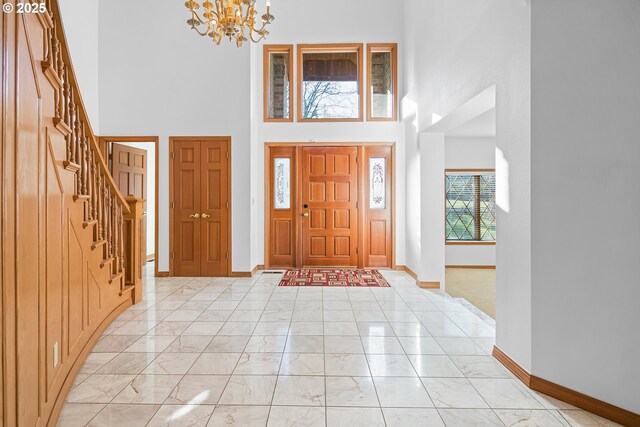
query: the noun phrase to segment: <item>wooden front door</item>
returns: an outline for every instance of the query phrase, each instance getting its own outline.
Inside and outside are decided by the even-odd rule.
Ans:
[[[148,154],[146,150],[132,147],[116,143],[112,143],[112,162],[111,164],[112,174],[122,194],[126,196],[132,195],[139,199],[143,199],[143,212],[141,246],[141,255],[142,265],[146,264],[147,254],[147,250],[146,246],[147,238],[147,180]]]
[[[302,266],[358,266],[357,247],[357,202],[358,192],[357,147],[303,147],[302,152],[302,198],[301,202],[302,220]]]
[[[172,143],[173,172],[172,195],[172,261],[173,267],[172,271],[175,276],[203,277],[221,277],[228,276],[230,272],[229,263],[230,194],[229,139],[200,140],[184,139],[174,139]]]

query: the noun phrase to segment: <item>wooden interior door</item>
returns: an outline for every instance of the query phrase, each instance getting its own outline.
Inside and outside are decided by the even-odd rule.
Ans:
[[[224,277],[230,274],[229,260],[230,222],[230,162],[229,157],[230,143],[229,139],[196,140],[186,139],[174,139],[172,143],[172,214],[173,229],[171,237],[172,255],[172,272],[174,276],[199,277]]]
[[[228,230],[230,202],[229,197],[229,172],[228,162],[229,154],[227,141],[213,140],[201,141],[201,193],[201,275],[207,277],[212,276],[219,277],[228,276],[228,262],[229,256],[228,247],[229,239]]]
[[[112,174],[122,194],[126,196],[132,195],[143,200],[143,211],[144,213],[142,221],[141,254],[142,265],[146,264],[147,254],[147,202],[148,154],[146,150],[132,147],[125,145],[116,143],[112,143],[112,162],[111,164]]]
[[[357,217],[358,178],[357,163],[357,147],[305,147],[302,151],[302,207],[302,266],[357,266]]]
[[[173,240],[172,244],[173,250],[172,254],[174,267],[173,272],[174,276],[200,277],[201,242],[200,199],[201,190],[200,185],[201,180],[200,141],[176,141],[173,153],[174,160],[173,175]]]

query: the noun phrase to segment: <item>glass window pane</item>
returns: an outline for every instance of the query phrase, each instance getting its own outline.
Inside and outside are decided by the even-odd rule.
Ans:
[[[447,173],[445,181],[446,196],[445,205],[445,213],[446,217],[445,228],[446,239],[456,241],[496,241],[496,235],[495,173],[476,174],[468,173]]]
[[[479,202],[480,214],[480,240],[487,241],[495,241],[496,237],[496,219],[495,174],[485,174],[479,176],[480,190],[480,198]]]
[[[370,91],[371,113],[372,117],[379,118],[392,118],[394,106],[393,98],[395,95],[393,92],[393,79],[394,81],[392,62],[393,60],[391,52],[371,52],[371,83]]]
[[[271,52],[268,57],[269,63],[268,69],[269,75],[267,91],[267,118],[272,119],[286,119],[290,118],[290,81],[290,72],[289,68],[290,60],[290,54],[287,52]]]
[[[370,209],[386,209],[386,158],[369,158],[369,180],[370,178],[369,205]]]
[[[274,209],[290,209],[291,205],[290,200],[290,186],[291,172],[290,170],[291,158],[274,158]]]
[[[358,52],[325,52],[317,53],[303,53],[302,72],[303,76],[302,87],[302,118],[309,119],[343,119],[356,118],[360,117],[359,106],[359,87]]]
[[[474,191],[474,179],[473,175],[446,175],[446,236],[447,240],[474,240],[474,231],[475,225],[474,212],[475,208]]]

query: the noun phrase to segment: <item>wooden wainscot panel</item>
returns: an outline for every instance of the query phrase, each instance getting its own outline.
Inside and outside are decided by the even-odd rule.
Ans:
[[[77,372],[99,336],[114,318],[132,303],[122,283],[122,214],[129,209],[114,183],[98,150],[78,87],[60,20],[57,0],[46,0],[46,7],[52,14],[3,14],[0,20],[2,39],[2,136],[0,140],[0,199],[1,207],[0,270],[2,281],[0,322],[2,366],[0,370],[0,427],[54,425]]]

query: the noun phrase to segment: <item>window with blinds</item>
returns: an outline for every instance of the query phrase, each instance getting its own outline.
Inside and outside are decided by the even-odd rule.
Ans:
[[[447,241],[476,241],[495,242],[496,236],[495,171],[446,171],[446,189],[445,212],[446,216],[445,231]]]

